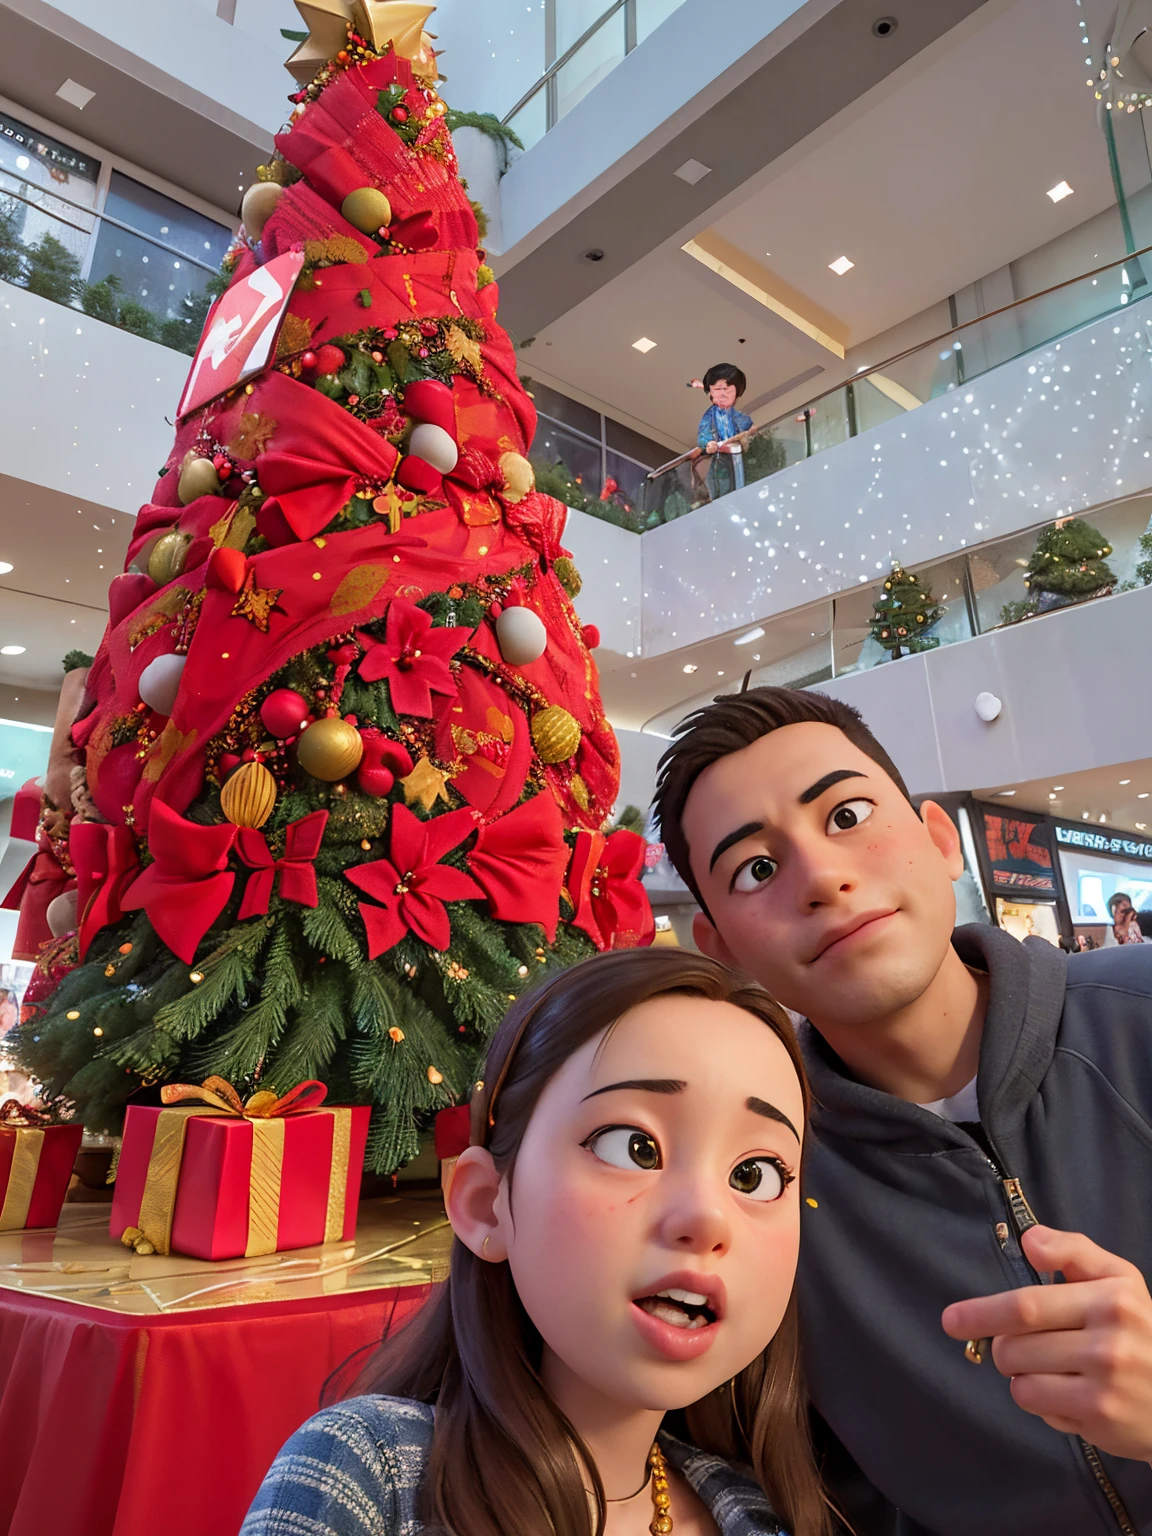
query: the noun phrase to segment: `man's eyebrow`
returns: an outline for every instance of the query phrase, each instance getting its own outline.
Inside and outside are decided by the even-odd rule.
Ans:
[[[818,799],[827,789],[844,780],[855,778],[864,778],[868,776],[861,771],[843,769],[829,772],[804,791],[799,797],[799,804],[806,805]]]
[[[799,1142],[801,1138],[791,1121],[784,1113],[768,1102],[752,1096],[746,1100],[746,1108],[750,1111],[763,1117],[780,1123],[790,1130]]]
[[[710,873],[714,868],[716,863],[723,853],[731,847],[753,833],[763,830],[763,822],[752,822],[743,825],[721,839],[716,846],[712,854],[709,867]]]
[[[625,1080],[604,1086],[585,1096],[583,1101],[608,1092],[625,1089],[638,1090],[668,1095],[680,1093],[687,1087],[686,1081],[666,1079],[655,1079],[651,1080],[639,1079],[637,1080]]]

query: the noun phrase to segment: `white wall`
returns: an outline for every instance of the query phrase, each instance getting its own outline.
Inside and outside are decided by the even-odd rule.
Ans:
[[[569,509],[562,542],[571,552],[584,583],[574,605],[583,624],[596,624],[601,634],[601,647],[596,657],[601,671],[610,671],[638,653],[641,622],[641,537],[574,509]]]
[[[148,497],[172,444],[172,429],[165,417],[172,418],[190,363],[190,358],[0,281],[0,333],[3,337],[4,366],[0,370],[0,473],[119,511],[135,513]]]

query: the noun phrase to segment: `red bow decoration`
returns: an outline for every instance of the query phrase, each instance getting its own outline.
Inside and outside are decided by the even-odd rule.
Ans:
[[[304,541],[319,534],[351,498],[357,487],[381,489],[390,481],[400,455],[392,445],[321,394],[275,372],[260,386],[260,413],[270,413],[279,423],[271,445],[259,458],[258,472],[261,489],[276,501],[296,537]]]
[[[280,880],[279,891],[284,899],[312,908],[318,905],[317,879],[313,863],[320,849],[329,814],[328,810],[317,810],[287,826],[284,856],[274,859],[263,832],[253,828],[240,828],[237,838],[237,852],[242,862],[253,871],[248,880],[238,917],[242,919],[267,913],[277,874]]]
[[[82,961],[94,937],[101,929],[119,921],[123,914],[122,897],[137,872],[139,862],[133,832],[126,826],[113,826],[102,823],[73,821],[70,827],[69,854],[76,873],[79,923],[79,954]]]
[[[227,870],[227,862],[239,829],[228,823],[208,827],[187,821],[162,802],[151,801],[147,843],[155,860],[132,883],[119,903],[125,911],[143,908],[160,938],[184,963],[192,963],[198,944],[228,902],[236,876]]]
[[[467,861],[487,897],[492,914],[501,921],[542,924],[549,942],[554,942],[559,916],[559,899],[569,858],[560,811],[551,794],[541,793],[482,828]]]
[[[160,1095],[164,1106],[191,1100],[198,1100],[217,1109],[223,1114],[253,1119],[279,1118],[317,1108],[327,1096],[327,1086],[316,1080],[303,1080],[281,1097],[271,1090],[258,1090],[243,1102],[236,1089],[224,1079],[214,1075],[205,1079],[202,1085],[176,1083],[162,1085]]]
[[[473,634],[469,626],[434,627],[431,615],[406,599],[394,598],[388,607],[384,640],[380,640],[364,632],[357,632],[357,638],[366,652],[358,668],[359,676],[365,681],[388,680],[391,703],[396,714],[432,717],[432,693],[451,696],[457,692],[457,684],[447,664]]]
[[[571,925],[584,930],[600,950],[640,947],[651,943],[654,932],[654,920],[646,893],[639,881],[646,845],[643,836],[621,828],[607,836],[585,831],[578,832],[569,873],[568,887],[575,910]]]
[[[394,947],[409,931],[434,948],[444,951],[450,943],[450,924],[444,902],[483,898],[484,892],[467,873],[438,862],[475,829],[475,817],[469,809],[453,811],[423,822],[403,804],[396,804],[391,813],[390,857],[346,870],[349,881],[382,904],[378,906],[360,902],[359,909],[365,925],[370,960]]]
[[[38,1108],[30,1104],[23,1104],[13,1096],[0,1103],[0,1126],[7,1128],[22,1128],[48,1125],[53,1123],[53,1116],[50,1110]]]

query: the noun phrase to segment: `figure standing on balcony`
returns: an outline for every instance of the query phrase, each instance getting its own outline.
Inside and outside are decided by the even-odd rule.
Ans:
[[[701,380],[691,380],[691,386],[706,389],[711,403],[702,416],[698,431],[698,454],[693,461],[693,477],[698,504],[744,486],[743,450],[753,423],[749,416],[734,407],[747,388],[745,374],[733,364],[721,363],[711,367]]]

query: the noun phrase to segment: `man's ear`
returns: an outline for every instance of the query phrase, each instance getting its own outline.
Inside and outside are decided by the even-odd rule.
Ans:
[[[491,1154],[487,1149],[474,1146],[465,1150],[457,1159],[446,1201],[447,1214],[455,1235],[479,1257],[492,1262],[502,1262],[507,1256],[507,1243],[498,1207],[501,1182]]]
[[[709,917],[703,911],[699,911],[693,917],[692,930],[693,940],[700,951],[717,962],[733,968],[738,968],[738,964],[729,948]]]
[[[931,840],[944,860],[951,879],[955,882],[964,872],[964,862],[959,833],[951,818],[943,808],[931,800],[925,800],[920,807],[920,814]]]

